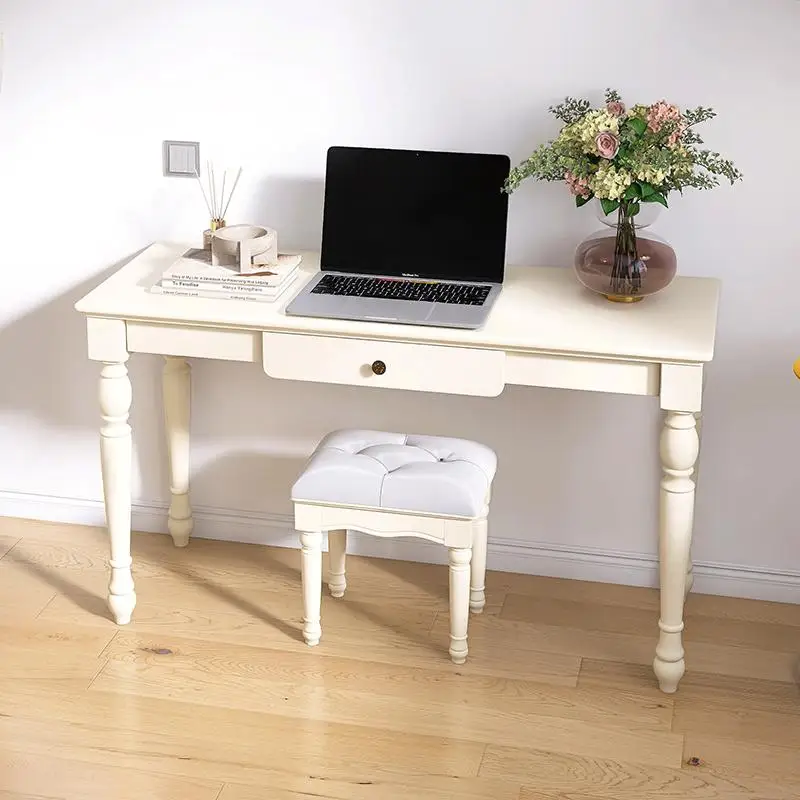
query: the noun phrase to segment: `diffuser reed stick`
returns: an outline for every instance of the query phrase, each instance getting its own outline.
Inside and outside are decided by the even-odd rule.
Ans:
[[[210,161],[206,161],[206,180],[204,184],[196,167],[194,174],[200,188],[210,219],[210,229],[204,233],[204,247],[208,248],[210,244],[210,234],[226,225],[225,216],[239,181],[243,169],[239,167],[232,185],[227,180],[227,169],[222,171],[221,188],[217,193],[217,179],[215,165]],[[226,185],[231,186],[226,197]]]
[[[227,212],[227,209],[233,194],[236,188],[243,169],[239,167],[234,183],[227,201],[224,206],[222,210],[222,214],[223,218]],[[224,181],[223,183],[223,195],[224,193]]]

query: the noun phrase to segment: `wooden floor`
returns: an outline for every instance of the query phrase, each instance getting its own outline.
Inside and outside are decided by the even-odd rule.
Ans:
[[[447,658],[447,568],[349,557],[346,599],[323,598],[321,646],[309,650],[300,639],[299,552],[197,540],[179,551],[166,536],[136,534],[133,539],[138,603],[131,626],[116,628],[105,608],[107,550],[102,530],[0,519],[0,800],[43,798],[86,800],[299,800],[306,798],[445,800],[693,800],[797,800],[800,796],[800,697],[796,680],[800,655],[800,607],[696,595],[689,599],[686,632],[689,669],[676,696],[659,693],[650,668],[656,636],[657,593],[653,590],[489,573],[486,614],[470,619],[469,663],[457,668]]]

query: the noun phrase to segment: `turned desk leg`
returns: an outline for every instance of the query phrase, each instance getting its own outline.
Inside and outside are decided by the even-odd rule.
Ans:
[[[696,461],[693,476],[696,491],[699,480],[699,450],[701,446],[702,428],[702,413],[695,413],[696,429],[698,440],[698,460]],[[692,551],[690,547],[686,572],[685,587],[685,595],[687,598],[693,587],[694,580]]]
[[[132,446],[131,428],[128,421],[132,395],[131,385],[125,363],[106,363],[102,367],[99,388],[99,399],[102,421],[100,433],[100,448],[103,489],[111,557],[110,561],[111,573],[109,588],[108,605],[117,624],[123,625],[129,622],[136,603],[136,598],[131,569],[131,492]]]
[[[189,496],[190,452],[191,376],[189,363],[184,358],[165,356],[162,384],[165,427],[169,466],[171,499],[168,518],[168,529],[176,547],[183,547],[187,545],[193,529],[193,522]]]
[[[682,641],[683,613],[694,515],[695,483],[692,477],[699,447],[695,417],[692,413],[668,411],[661,436],[660,449],[663,472],[661,483],[660,518],[660,602],[659,639],[653,666],[661,690],[667,693],[675,692],[685,671],[684,652]]]
[[[692,556],[690,550],[685,578],[684,594],[687,598],[693,587],[694,579]]]

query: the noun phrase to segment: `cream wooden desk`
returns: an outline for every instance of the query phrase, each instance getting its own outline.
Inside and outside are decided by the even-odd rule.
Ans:
[[[713,358],[719,284],[713,279],[679,277],[665,292],[634,306],[614,304],[585,292],[568,269],[514,267],[484,329],[475,331],[288,317],[282,313],[286,303],[318,267],[318,255],[304,252],[303,273],[289,293],[275,304],[164,296],[147,290],[186,245],[155,243],[75,304],[86,317],[89,359],[100,362],[101,462],[110,549],[109,606],[118,624],[129,623],[136,601],[131,570],[131,431],[128,421],[132,393],[126,363],[132,352],[165,356],[163,388],[172,495],[168,526],[177,547],[187,545],[192,529],[189,487],[190,370],[187,357],[254,362],[273,378],[495,397],[509,384],[653,396],[666,413],[660,443],[663,470],[660,499],[660,622],[653,668],[663,691],[675,692],[685,668],[682,640],[684,598],[691,585],[690,551],[695,493],[694,471],[699,445],[695,414],[701,410],[704,364]],[[386,372],[375,374],[372,363],[383,360]]]

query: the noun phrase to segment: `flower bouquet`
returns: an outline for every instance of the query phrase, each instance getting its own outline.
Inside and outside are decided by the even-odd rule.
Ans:
[[[580,208],[595,197],[606,216],[616,212],[615,235],[596,235],[583,242],[576,251],[575,266],[579,279],[590,288],[615,300],[633,301],[666,287],[675,275],[676,265],[675,253],[663,239],[649,232],[644,237],[640,230],[650,223],[642,219],[644,204],[667,207],[669,193],[687,188],[708,189],[718,185],[720,176],[733,183],[743,176],[731,161],[714,152],[699,147],[703,142],[694,127],[716,116],[711,108],[699,107],[681,112],[678,107],[663,100],[650,105],[636,105],[628,110],[616,90],[606,89],[604,107],[593,109],[587,100],[568,98],[548,110],[564,123],[558,137],[540,146],[524,161],[511,170],[503,188],[511,194],[526,178],[565,182]]]

